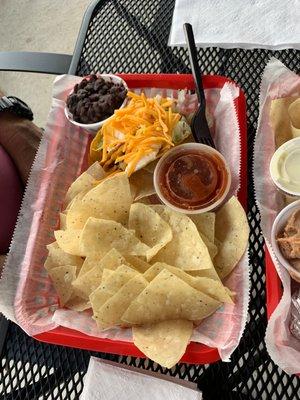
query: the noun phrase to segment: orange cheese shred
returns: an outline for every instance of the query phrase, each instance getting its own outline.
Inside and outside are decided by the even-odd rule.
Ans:
[[[172,107],[174,100],[160,97],[152,98],[147,98],[144,93],[138,94],[132,92],[128,92],[129,103],[123,108],[115,111],[114,115],[105,122],[98,132],[91,144],[90,153],[95,158],[97,153],[105,170],[111,170],[115,167],[125,169],[129,176],[135,171],[140,161],[146,156],[153,154],[154,158],[162,154],[174,145],[172,141],[172,133],[175,126],[180,118],[180,114],[173,112]],[[101,150],[99,144],[102,143]]]

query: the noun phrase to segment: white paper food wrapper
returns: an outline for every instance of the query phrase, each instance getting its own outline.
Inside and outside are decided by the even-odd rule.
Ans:
[[[110,361],[106,361],[91,357],[87,372],[84,378],[84,387],[81,395],[80,400],[140,400],[141,398],[144,400],[183,400],[202,400],[202,394],[197,389],[196,384],[179,379],[136,368],[118,364]]]
[[[59,215],[67,189],[79,174],[86,169],[86,150],[91,138],[89,134],[71,124],[64,116],[64,101],[72,88],[81,78],[66,75],[57,78],[54,83],[52,104],[45,132],[33,168],[8,258],[0,284],[0,310],[8,318],[15,321],[31,336],[53,329],[59,325],[75,329],[92,336],[121,340],[132,341],[130,329],[112,329],[102,332],[98,330],[89,310],[80,313],[71,310],[59,309],[57,295],[43,265],[47,255],[46,245],[53,241],[53,231],[59,227]],[[225,283],[237,295],[235,305],[226,304],[213,315],[205,320],[194,332],[193,340],[218,348],[221,358],[227,361],[239,342],[245,326],[249,299],[249,276],[248,253],[247,251]],[[214,121],[214,135],[216,144],[229,163],[232,175],[231,195],[237,193],[239,186],[240,162],[240,143],[239,128],[234,104],[234,100],[239,94],[239,89],[234,84],[226,83],[222,89],[206,89],[207,108]],[[151,96],[158,94],[177,97],[178,91],[170,89],[148,89],[144,91]],[[184,107],[189,112],[197,106],[195,95],[187,95]]]
[[[271,179],[269,171],[269,166],[271,158],[275,150],[275,138],[270,123],[269,117],[271,100],[284,97],[300,95],[300,77],[289,70],[280,62],[273,57],[266,67],[262,80],[260,98],[260,110],[257,133],[254,151],[254,166],[253,170],[257,204],[259,208],[261,216],[261,226],[264,237],[271,256],[283,285],[283,295],[279,304],[273,313],[269,321],[266,333],[266,343],[268,352],[276,364],[286,372],[291,374],[300,372],[300,341],[293,336],[290,331],[291,287],[291,279],[289,273],[278,261],[271,247],[271,231],[274,220],[278,213],[283,207],[283,202],[281,193],[277,190]]]
[[[300,48],[299,38],[300,36],[300,28],[299,23],[300,13],[299,0],[289,0],[285,2],[281,0],[176,0],[174,9],[170,36],[169,41],[169,46],[185,46],[186,42],[183,30],[183,24],[189,22],[193,27],[196,44],[201,47],[242,48],[248,49],[253,48],[282,49],[289,48]]]

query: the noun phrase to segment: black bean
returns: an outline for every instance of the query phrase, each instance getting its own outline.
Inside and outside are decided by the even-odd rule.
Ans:
[[[75,85],[72,94],[68,96],[66,103],[69,110],[73,115],[74,120],[83,123],[89,123],[101,121],[111,116],[114,112],[114,110],[120,107],[126,97],[127,91],[123,85],[118,83],[114,83],[111,78],[105,80],[101,77],[98,77],[93,73],[88,80],[84,78],[80,83]]]
[[[86,89],[79,89],[77,93],[77,95],[80,99],[84,99],[87,95],[88,93]]]
[[[87,79],[84,78],[80,83],[79,82],[78,88],[82,89],[86,87],[84,86],[86,86],[88,82]]]
[[[99,94],[95,93],[93,94],[89,97],[89,98],[91,102],[94,102],[99,100]]]
[[[102,82],[98,82],[100,81],[98,80],[94,83],[93,88],[96,93],[98,93],[100,88],[101,88]]]
[[[83,115],[80,119],[79,123],[80,122],[86,124],[90,123],[90,121],[87,115]]]
[[[93,83],[88,83],[85,88],[89,93],[91,93],[93,89]]]

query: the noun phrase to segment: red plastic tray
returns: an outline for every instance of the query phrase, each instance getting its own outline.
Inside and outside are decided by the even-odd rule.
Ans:
[[[77,331],[63,327],[59,327],[55,329],[35,336],[38,340],[49,343],[78,348],[115,354],[132,356],[145,358],[145,355],[139,351],[133,343],[112,340],[104,338],[100,338],[89,336]],[[149,87],[158,88],[185,89],[194,89],[194,81],[192,75],[166,74],[121,74],[122,78],[127,82],[129,88]],[[246,113],[246,101],[243,93],[240,89],[240,95],[235,101],[241,136],[241,183],[238,197],[245,210],[247,205],[247,136]],[[213,363],[220,359],[218,350],[199,343],[192,342],[188,346],[186,352],[180,361],[195,364]],[[230,80],[221,76],[208,75],[203,77],[203,82],[204,88],[222,88],[226,82],[233,82]]]
[[[282,288],[281,281],[278,275],[275,267],[269,252],[265,245],[265,255],[266,277],[266,294],[267,316],[268,320],[276,308],[281,298],[282,294]]]

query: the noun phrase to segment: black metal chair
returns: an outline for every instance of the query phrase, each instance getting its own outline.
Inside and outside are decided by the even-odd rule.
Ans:
[[[68,73],[72,58],[72,55],[51,53],[29,52],[0,52],[0,70],[5,71],[13,71],[32,72],[50,74],[61,74]]]
[[[0,71],[14,71],[38,73],[51,74],[57,75],[69,73],[70,74],[75,74],[76,72],[81,53],[91,17],[97,4],[98,4],[99,0],[93,0],[85,12],[75,46],[75,50],[73,55],[55,53],[33,52],[0,52]]]

